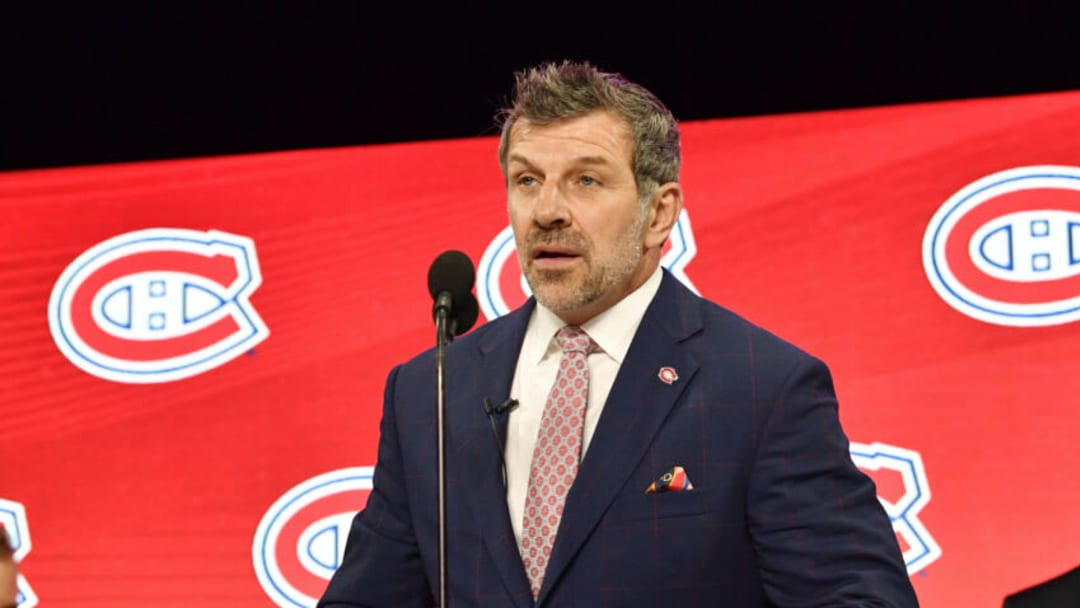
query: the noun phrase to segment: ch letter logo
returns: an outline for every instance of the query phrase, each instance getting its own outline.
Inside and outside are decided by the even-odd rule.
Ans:
[[[83,253],[64,270],[53,289],[48,311],[51,332],[60,351],[75,365],[94,376],[122,383],[160,383],[191,377],[226,363],[267,338],[269,331],[248,300],[261,283],[261,275],[252,239],[222,232],[159,228],[132,232],[106,240]]]
[[[1031,166],[1011,169],[986,176],[964,187],[945,202],[932,218],[926,230],[923,243],[924,267],[932,287],[945,302],[965,315],[990,324],[1026,327],[1055,325],[1080,320],[1080,168],[1064,166]]]
[[[340,565],[352,519],[365,505],[372,488],[373,467],[352,467],[321,474],[300,483],[286,492],[267,510],[257,528],[253,544],[253,562],[257,578],[263,589],[276,605],[285,608],[309,608],[314,607],[334,572]]]
[[[874,480],[878,489],[878,497],[892,523],[909,574],[921,571],[941,556],[942,550],[918,517],[919,513],[929,502],[931,497],[927,476],[919,452],[881,443],[861,444],[852,442],[850,446],[850,452],[854,463]]]

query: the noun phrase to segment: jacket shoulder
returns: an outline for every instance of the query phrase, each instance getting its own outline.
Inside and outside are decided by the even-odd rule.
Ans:
[[[681,306],[694,307],[700,319],[702,334],[707,344],[722,348],[745,349],[756,357],[765,358],[775,361],[789,360],[793,362],[814,362],[821,363],[819,359],[785,338],[751,321],[740,314],[692,292],[684,286],[679,284]]]

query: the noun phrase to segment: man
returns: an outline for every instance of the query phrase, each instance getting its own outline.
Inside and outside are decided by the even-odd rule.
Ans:
[[[515,104],[506,112],[499,151],[520,264],[535,296],[525,306],[459,339],[448,351],[447,392],[449,605],[494,607],[771,606],[917,606],[893,533],[871,483],[851,462],[828,371],[821,362],[689,291],[659,267],[661,248],[682,210],[678,129],[669,111],[648,90],[585,64],[546,65],[518,74]],[[352,526],[344,558],[320,606],[430,606],[438,583],[432,351],[392,370],[388,380],[373,492]],[[493,433],[483,404],[508,397],[520,402]]]

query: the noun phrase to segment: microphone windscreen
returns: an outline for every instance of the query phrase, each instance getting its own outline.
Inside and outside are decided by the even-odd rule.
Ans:
[[[454,315],[456,322],[454,335],[462,335],[474,325],[478,317],[479,309],[477,300],[470,292],[465,299],[454,308]]]
[[[474,266],[466,254],[455,250],[450,250],[442,253],[433,261],[428,274],[428,288],[432,297],[437,299],[439,292],[450,291],[456,303],[462,302],[466,295],[470,295],[474,283],[475,275]]]

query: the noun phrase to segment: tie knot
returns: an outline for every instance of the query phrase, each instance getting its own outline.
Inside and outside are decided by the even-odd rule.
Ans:
[[[572,352],[589,354],[594,351],[596,345],[588,334],[578,326],[565,326],[558,331],[555,337],[560,349],[565,353],[572,353]]]

